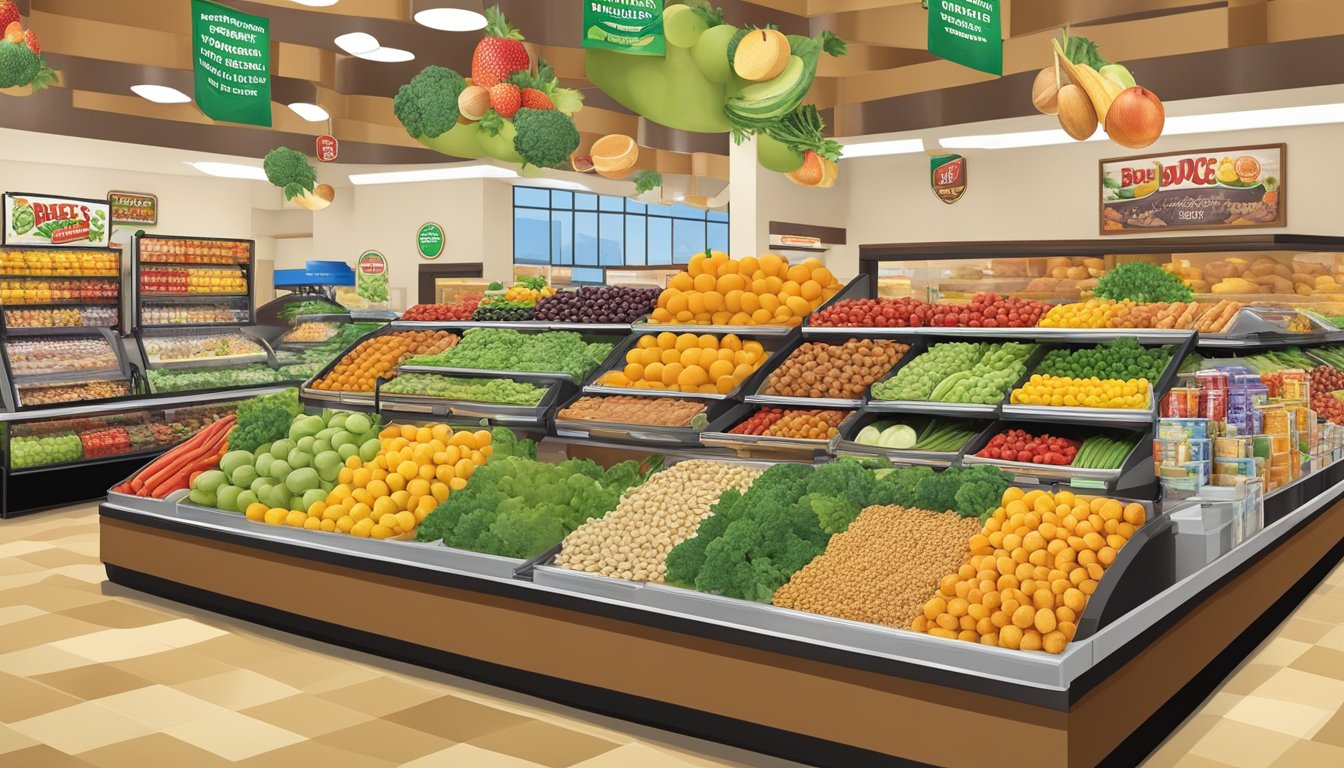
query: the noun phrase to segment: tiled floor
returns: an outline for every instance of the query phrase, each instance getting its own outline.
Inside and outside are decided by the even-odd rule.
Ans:
[[[96,509],[88,506],[0,522],[0,767],[271,766],[513,768],[666,768],[737,766],[782,768],[795,765],[567,708],[532,698],[246,624],[105,584],[97,553]],[[1344,570],[1342,565],[1246,663],[1145,764],[1225,768],[1344,766]]]

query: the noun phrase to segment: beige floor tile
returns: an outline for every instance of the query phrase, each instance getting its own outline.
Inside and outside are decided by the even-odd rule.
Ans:
[[[515,757],[485,750],[468,744],[459,744],[404,764],[401,768],[478,768],[543,768],[540,764]],[[635,763],[624,765],[623,768],[656,768]]]
[[[225,711],[203,718],[175,725],[164,730],[164,733],[229,760],[236,761],[303,741],[303,736],[231,711]]]
[[[1233,765],[1219,761],[1209,759],[1195,755],[1187,754],[1178,759],[1173,765],[1173,768],[1241,768],[1241,766]]]
[[[103,629],[98,631],[52,643],[50,647],[77,655],[95,662],[105,663],[154,654],[170,650],[168,646],[154,641],[132,629]]]
[[[15,557],[43,551],[51,549],[52,545],[46,542],[30,540],[17,540],[0,544],[0,558],[4,558]]]
[[[1336,650],[1344,651],[1344,623],[1331,628],[1316,644],[1320,646],[1330,648]]]
[[[77,757],[66,754],[44,744],[40,744],[9,753],[4,756],[6,766],[11,765],[21,768],[94,768],[92,764]]]
[[[1326,622],[1344,623],[1344,597],[1337,597],[1325,595],[1313,595],[1304,600],[1300,607],[1294,612],[1294,616]]]
[[[225,673],[177,684],[177,689],[230,710],[239,710],[299,694],[298,689],[246,669],[236,669]]]
[[[19,559],[35,564],[43,568],[52,569],[64,566],[92,564],[96,559],[73,552],[58,544],[55,544],[50,548],[18,556]]]
[[[47,615],[47,612],[29,605],[16,605],[10,606],[0,607],[0,626],[3,626],[35,617]]]
[[[6,726],[0,724],[0,764],[4,763],[3,755],[38,744],[38,741]]]
[[[1254,691],[1255,695],[1322,708],[1334,711],[1344,706],[1344,681],[1313,674],[1290,668],[1280,670]]]
[[[1292,617],[1276,631],[1275,636],[1313,644],[1319,644],[1322,638],[1338,627],[1337,622],[1326,622],[1297,617]]]
[[[1254,659],[1237,669],[1218,689],[1218,692],[1231,694],[1246,695],[1252,692],[1279,671],[1282,667],[1255,663]]]
[[[1269,640],[1258,649],[1252,656],[1256,663],[1280,666],[1287,666],[1307,651],[1312,648],[1312,644],[1300,641],[1280,637]]]
[[[572,768],[630,768],[635,765],[644,768],[695,768],[692,764],[648,745],[635,743],[626,745],[576,764]]]
[[[534,720],[474,739],[469,743],[481,748],[531,761],[552,768],[564,768],[622,746],[617,743],[597,738],[552,724]]]
[[[1222,719],[1191,747],[1191,754],[1242,768],[1263,768],[1273,763],[1298,739],[1292,736],[1230,720]]]
[[[1344,748],[1312,741],[1300,741],[1291,747],[1273,764],[1271,768],[1326,768],[1330,766],[1344,766]]]
[[[78,607],[62,611],[64,615],[109,628],[131,628],[164,622],[171,617],[160,611],[121,600],[110,599],[100,603]]]
[[[73,755],[117,742],[140,737],[151,732],[150,728],[123,715],[90,702],[85,702],[10,724],[13,729],[67,754]]]
[[[335,674],[318,681],[299,686],[291,681],[286,681],[301,688],[306,692],[316,695],[345,688],[360,683],[380,678],[384,675],[377,670],[358,665],[351,664]]]
[[[1197,709],[1196,714],[1222,717],[1229,710],[1246,697],[1241,695],[1222,692],[1216,692]]]
[[[101,631],[101,627],[56,613],[48,613],[38,616],[9,624],[0,635],[0,654],[8,653],[17,650],[44,645],[57,641]]]
[[[1290,665],[1293,669],[1339,680],[1344,680],[1344,651],[1321,647],[1312,647]]]
[[[220,636],[202,641],[191,646],[190,650],[239,667],[248,668],[261,660],[283,656],[288,657],[295,654],[294,649],[280,647],[265,642],[247,633],[235,633]]]
[[[189,648],[170,650],[149,656],[123,660],[107,665],[153,682],[173,685],[224,673],[234,670],[236,666],[196,653]]]
[[[330,687],[335,688],[342,687],[379,676],[371,671],[362,677],[354,677],[343,683],[352,667],[349,663],[339,659],[308,653],[293,653],[287,656],[277,656],[260,660],[248,666],[252,670],[294,686],[304,691],[315,692],[312,688],[328,681],[336,680],[338,684]]]
[[[1304,739],[1310,739],[1333,715],[1335,711],[1267,698],[1253,694],[1245,697],[1227,711],[1224,718]]]
[[[142,677],[125,672],[111,665],[99,664],[91,664],[62,671],[33,676],[33,680],[84,700],[96,699],[151,685],[150,681]]]
[[[43,645],[0,655],[0,671],[21,676],[29,676],[64,670],[86,665],[91,663],[89,659],[48,645]]]
[[[340,749],[315,741],[305,741],[254,756],[230,765],[239,768],[307,768],[311,766],[317,768],[394,768],[399,764]],[[471,768],[468,766],[462,765],[455,768]]]
[[[78,754],[79,758],[100,768],[210,768],[225,768],[236,765],[230,761],[163,733],[152,733],[141,737],[113,744]]]
[[[1339,747],[1344,748],[1344,710],[1340,710],[1314,735],[1313,740]]]
[[[459,742],[472,741],[491,733],[528,723],[528,718],[449,695],[385,715],[388,720]]]
[[[189,619],[175,619],[161,623],[137,627],[134,631],[147,638],[172,648],[188,647],[205,641],[227,635],[226,631],[210,625]]]
[[[21,557],[8,558],[0,559],[0,577],[39,572],[43,570],[42,566],[36,565]]]
[[[156,684],[94,700],[98,704],[144,724],[154,731],[161,731],[173,725],[210,716],[224,710],[219,706],[190,695],[174,688],[159,684]]]
[[[1188,756],[1190,748],[1207,734],[1212,727],[1221,721],[1221,717],[1209,714],[1197,713],[1189,718],[1178,728],[1157,748],[1153,752],[1144,764],[1144,768],[1173,768],[1181,758]]]
[[[243,714],[300,734],[312,738],[369,721],[373,717],[314,695],[304,693],[242,710]]]
[[[436,694],[424,690],[387,677],[379,677],[342,688],[316,694],[323,698],[375,717],[382,717],[426,702],[436,698]],[[393,722],[402,722],[399,718],[392,717]],[[454,741],[464,740],[455,737]]]
[[[92,593],[56,585],[38,584],[27,585],[23,588],[9,589],[0,581],[0,606],[29,605],[50,612],[58,612],[75,607],[99,603],[103,601],[104,597]]]
[[[314,740],[336,748],[394,762],[403,763],[444,749],[453,745],[455,741],[401,725],[384,719],[376,719],[353,725],[318,737]]]
[[[0,721],[8,723],[24,720],[80,703],[81,699],[51,688],[29,679],[0,673],[0,715]]]

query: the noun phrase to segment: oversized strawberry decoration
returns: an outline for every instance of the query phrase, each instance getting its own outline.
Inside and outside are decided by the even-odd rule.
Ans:
[[[488,88],[508,80],[513,73],[531,69],[530,57],[522,43],[523,35],[507,21],[498,6],[493,6],[485,11],[487,25],[484,30],[486,37],[477,44],[473,55],[471,75],[473,84]]]
[[[6,30],[12,22],[20,22],[20,15],[17,7],[12,0],[0,0],[0,31]]]

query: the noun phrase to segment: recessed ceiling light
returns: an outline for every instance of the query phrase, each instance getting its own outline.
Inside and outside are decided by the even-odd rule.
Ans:
[[[292,2],[311,7],[328,7],[336,4],[340,0],[292,0]]]
[[[409,61],[415,58],[412,52],[401,49],[389,47],[380,47],[376,50],[364,53],[356,54],[359,58],[371,61],[388,63]]]
[[[362,32],[354,32],[341,35],[334,39],[334,43],[346,53],[357,56],[377,50],[380,46],[379,41],[372,35]]]
[[[500,178],[514,178],[518,174],[511,170],[491,165],[480,164],[434,168],[349,175],[349,180],[356,185],[369,185],[467,179]]]
[[[268,180],[262,167],[235,163],[205,161],[185,162],[200,171],[209,175],[226,178],[261,180]]]
[[[288,107],[303,119],[310,122],[318,122],[330,119],[329,113],[319,105],[310,103],[296,102],[288,105]]]
[[[842,158],[847,159],[853,158],[903,154],[924,152],[924,145],[922,139],[905,139],[898,140],[852,143],[843,143]]]
[[[191,97],[173,87],[149,84],[139,84],[131,87],[132,91],[143,98],[155,103],[165,104],[188,103],[192,101]]]
[[[488,24],[484,15],[476,11],[459,8],[442,7],[423,10],[414,14],[414,21],[424,26],[441,31],[462,32],[478,30],[483,28]]]

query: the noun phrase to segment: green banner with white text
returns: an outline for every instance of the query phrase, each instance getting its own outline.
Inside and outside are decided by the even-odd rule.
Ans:
[[[584,26],[583,47],[611,50],[628,54],[654,56],[665,56],[664,12],[662,0],[584,0]]]
[[[1003,57],[1001,10],[1001,0],[928,0],[928,51],[943,59],[994,75],[1002,75]]]
[[[192,0],[193,63],[195,74],[195,101],[205,115],[215,120],[271,127],[271,108],[269,22],[267,18],[243,13],[207,0]]]

